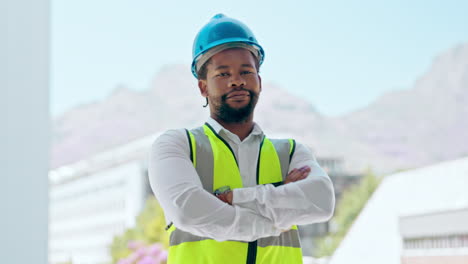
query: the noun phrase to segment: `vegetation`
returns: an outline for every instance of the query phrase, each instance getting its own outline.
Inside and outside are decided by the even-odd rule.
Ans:
[[[316,257],[331,256],[335,250],[339,245],[353,223],[379,184],[381,179],[376,177],[369,169],[358,184],[353,185],[343,192],[341,199],[338,202],[335,211],[334,217],[330,220],[334,230],[326,236],[318,238],[316,241],[316,248],[315,253]]]
[[[167,249],[169,244],[169,239],[167,231],[165,229],[165,221],[163,211],[154,196],[150,196],[147,200],[144,208],[141,213],[137,216],[136,225],[134,228],[127,229],[123,234],[115,237],[114,238],[110,248],[112,259],[112,263],[116,263],[121,259],[123,259],[129,256],[134,252],[135,248],[129,245],[141,243],[142,247],[144,245],[149,246],[153,244],[160,244],[165,249]]]

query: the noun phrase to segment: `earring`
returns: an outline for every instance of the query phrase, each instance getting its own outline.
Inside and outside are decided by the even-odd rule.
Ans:
[[[206,104],[202,106],[205,108],[208,106],[208,98],[206,96]]]

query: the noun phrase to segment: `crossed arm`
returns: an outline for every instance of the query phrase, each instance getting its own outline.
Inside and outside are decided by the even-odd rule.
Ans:
[[[262,237],[279,235],[281,231],[287,229],[296,224],[306,224],[328,220],[333,213],[334,203],[334,196],[332,184],[325,172],[320,168],[311,154],[298,155],[299,151],[308,151],[304,146],[298,146],[295,156],[303,157],[299,159],[292,158],[289,181],[284,185],[275,188],[272,184],[236,189],[230,195],[233,199],[229,201],[222,201],[223,197],[218,198],[203,189],[201,182],[189,158],[189,150],[185,135],[183,130],[171,130],[160,136],[153,144],[149,164],[149,177],[151,186],[165,213],[166,219],[173,222],[176,227],[198,236],[209,237],[220,241],[225,240],[233,240],[252,241]],[[308,166],[310,170],[298,172],[291,169]]]
[[[286,179],[281,183],[283,184],[287,184],[293,182],[294,182],[307,178],[308,174],[310,173],[311,169],[310,167],[306,165],[298,169],[296,168],[289,172]],[[233,195],[233,191],[230,191],[225,193],[217,195],[216,194],[217,198],[224,202],[229,204],[232,205]]]

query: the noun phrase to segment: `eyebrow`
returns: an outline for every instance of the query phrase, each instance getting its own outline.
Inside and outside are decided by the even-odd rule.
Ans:
[[[217,67],[216,66],[215,70],[226,69],[230,67],[226,65],[221,65]],[[255,67],[251,64],[242,64],[241,67],[246,67],[253,68]]]
[[[254,66],[253,65],[249,63],[250,64],[242,64],[241,67],[247,67],[254,68]]]
[[[216,66],[215,70],[225,69],[229,68],[229,67],[225,65],[221,65],[217,67]]]

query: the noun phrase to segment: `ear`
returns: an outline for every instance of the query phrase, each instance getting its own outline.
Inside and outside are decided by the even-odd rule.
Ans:
[[[260,75],[258,75],[259,81],[259,90],[261,93],[262,87],[262,80]]]
[[[202,79],[198,80],[198,86],[200,90],[201,95],[204,97],[208,97],[207,84],[206,80],[200,80]]]

